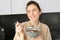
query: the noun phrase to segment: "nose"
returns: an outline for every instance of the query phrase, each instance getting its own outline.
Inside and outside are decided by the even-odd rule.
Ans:
[[[31,15],[34,15],[33,11],[31,11]]]

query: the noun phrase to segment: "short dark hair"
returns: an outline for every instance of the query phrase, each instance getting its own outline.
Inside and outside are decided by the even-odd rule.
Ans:
[[[30,1],[27,3],[26,10],[28,6],[32,4],[36,5],[40,12],[41,10],[41,9],[38,3],[34,1]]]

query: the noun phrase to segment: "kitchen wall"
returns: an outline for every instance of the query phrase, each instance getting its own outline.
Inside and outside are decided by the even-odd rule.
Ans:
[[[26,13],[26,8],[25,10],[26,6],[26,3],[31,0],[0,0],[0,15],[15,14],[22,14]],[[60,12],[60,0],[33,0],[37,2],[38,2],[41,7],[43,13],[52,12]]]

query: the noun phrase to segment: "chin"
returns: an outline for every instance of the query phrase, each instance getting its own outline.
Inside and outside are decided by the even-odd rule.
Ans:
[[[36,21],[36,19],[30,19],[30,21]]]
[[[35,17],[33,18],[29,17],[29,18],[31,21],[35,21],[38,20],[39,17]]]

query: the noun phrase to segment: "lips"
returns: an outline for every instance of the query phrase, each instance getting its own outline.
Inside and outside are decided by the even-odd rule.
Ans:
[[[32,16],[29,17],[31,18],[35,18],[37,16],[34,15]]]

